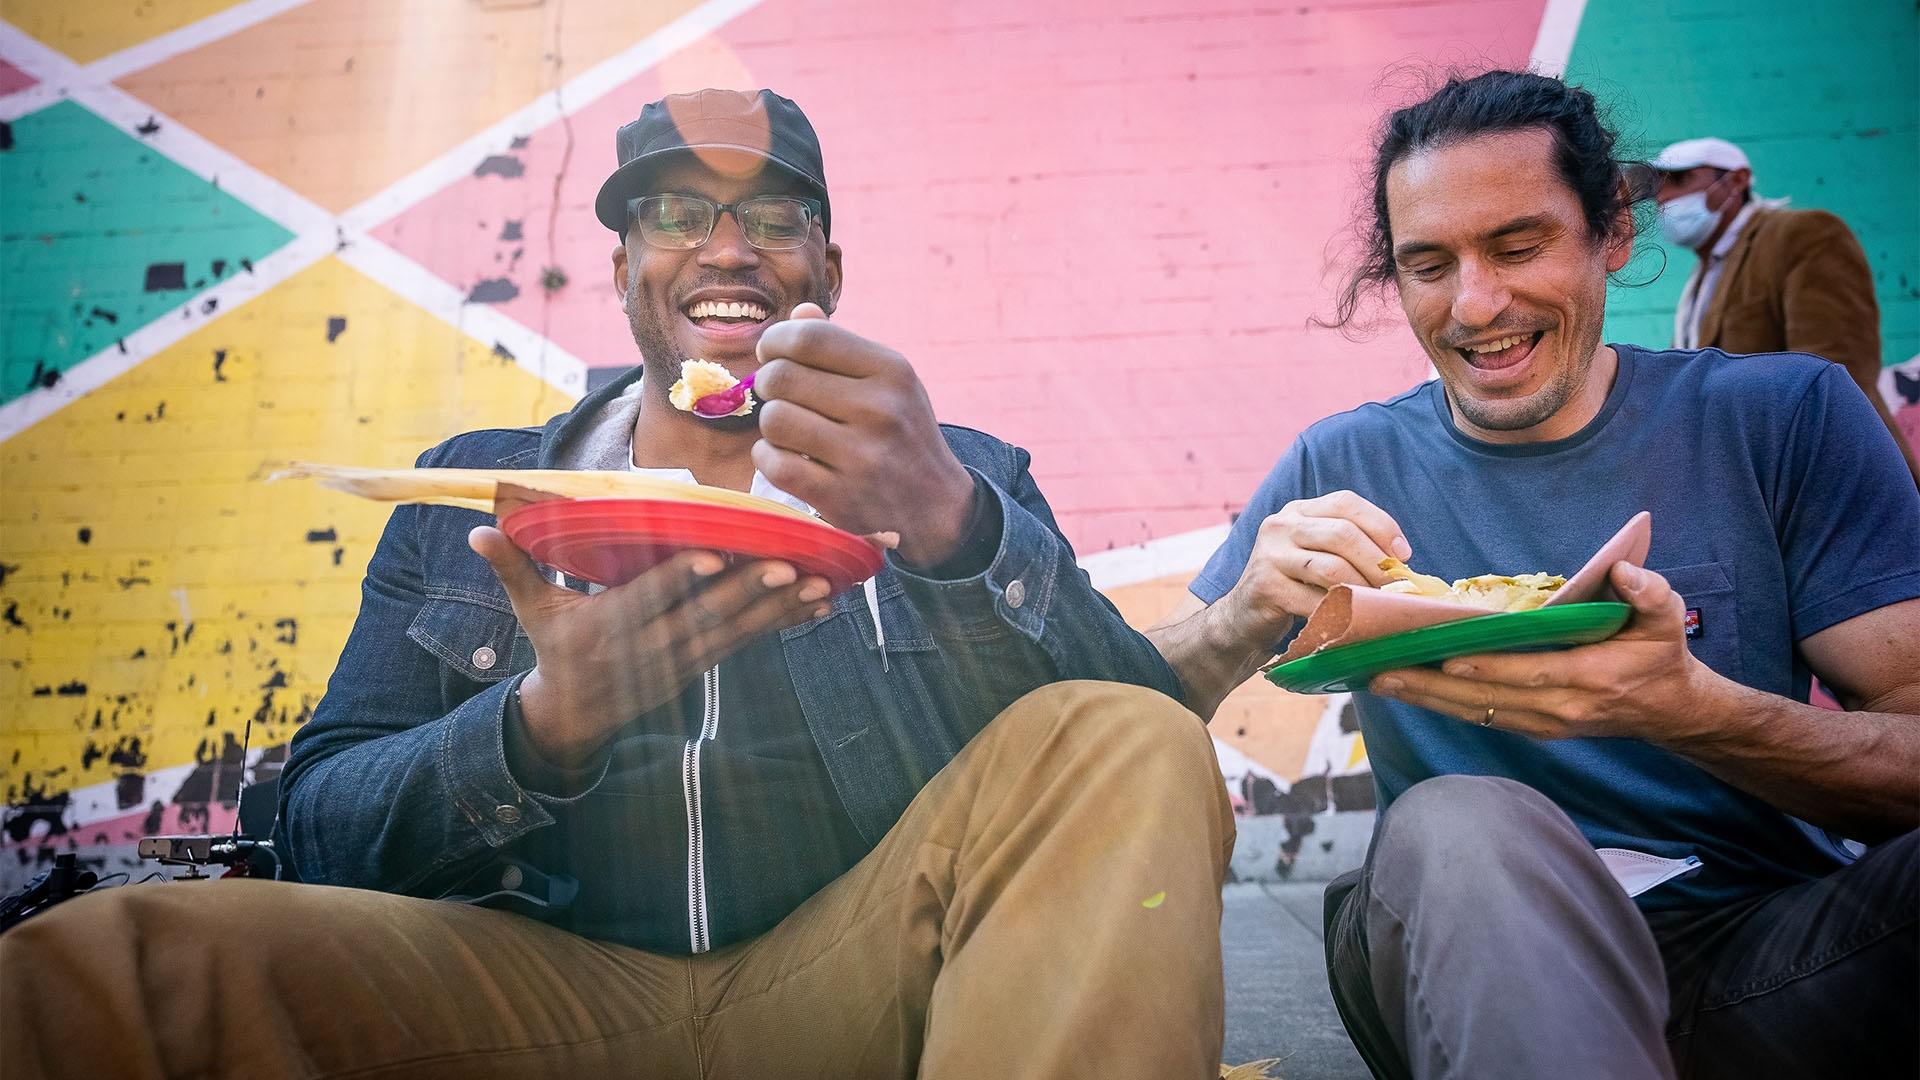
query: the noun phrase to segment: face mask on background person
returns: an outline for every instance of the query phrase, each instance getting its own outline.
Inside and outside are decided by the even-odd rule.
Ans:
[[[1719,214],[1707,208],[1706,191],[1696,191],[1672,199],[1659,206],[1658,225],[1663,236],[1674,244],[1696,250],[1711,234],[1719,220]]]
[[[1717,180],[1707,188],[1676,197],[1659,205],[1658,222],[1661,233],[1672,243],[1696,250],[1705,242],[1719,222],[1721,214],[1708,208],[1708,193],[1721,182]]]

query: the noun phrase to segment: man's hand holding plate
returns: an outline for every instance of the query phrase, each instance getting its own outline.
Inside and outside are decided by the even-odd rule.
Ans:
[[[1621,561],[1610,570],[1610,582],[1634,610],[1626,626],[1609,640],[1555,652],[1470,655],[1447,660],[1440,671],[1420,667],[1380,673],[1369,685],[1373,692],[1473,723],[1546,739],[1577,737],[1634,737],[1659,742],[1678,742],[1694,735],[1700,711],[1718,677],[1690,654],[1684,630],[1685,603],[1660,574]]]
[[[624,724],[677,696],[695,677],[760,636],[822,614],[830,585],[819,577],[803,577],[787,562],[757,561],[728,568],[720,555],[706,551],[681,551],[632,580],[590,596],[546,581],[531,559],[500,530],[485,526],[473,529],[468,542],[494,568],[539,660],[520,685],[521,713],[534,748],[551,763],[571,768],[589,760]]]

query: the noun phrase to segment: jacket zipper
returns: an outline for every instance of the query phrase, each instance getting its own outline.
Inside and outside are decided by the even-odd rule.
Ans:
[[[699,735],[686,743],[683,754],[683,792],[686,804],[688,828],[688,909],[691,951],[697,954],[710,950],[708,915],[704,874],[704,836],[701,799],[700,758],[702,744],[717,737],[719,701],[719,673],[716,665],[703,675],[703,719]]]

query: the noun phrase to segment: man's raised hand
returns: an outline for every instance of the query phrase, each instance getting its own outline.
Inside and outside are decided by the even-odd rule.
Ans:
[[[937,565],[960,547],[972,510],[974,481],[944,441],[924,388],[908,361],[898,353],[829,322],[815,304],[801,304],[790,319],[765,330],[757,349],[764,364],[755,376],[754,393],[764,400],[759,410],[761,439],[751,451],[756,468],[780,489],[805,500],[833,524],[852,533],[898,532],[900,557],[917,567]]]
[[[1389,580],[1378,564],[1388,555],[1407,560],[1412,552],[1398,524],[1384,511],[1352,491],[1338,491],[1322,496],[1290,502],[1261,522],[1255,545],[1238,584],[1222,599],[1241,635],[1268,644],[1283,636],[1295,618],[1309,615],[1334,585],[1379,586]]]

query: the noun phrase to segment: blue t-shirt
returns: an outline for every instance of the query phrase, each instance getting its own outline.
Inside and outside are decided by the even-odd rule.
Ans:
[[[1650,568],[1663,574],[1699,616],[1694,655],[1726,678],[1804,703],[1811,678],[1795,642],[1854,616],[1920,595],[1920,497],[1891,438],[1869,402],[1839,365],[1799,353],[1733,357],[1716,350],[1655,352],[1616,344],[1620,368],[1596,419],[1565,440],[1521,445],[1486,444],[1458,430],[1439,382],[1320,421],[1303,433],[1270,473],[1190,589],[1211,604],[1238,582],[1262,520],[1290,501],[1349,488],[1389,513],[1406,533],[1417,570],[1444,578],[1532,571],[1570,574],[1638,510],[1652,511]],[[1418,780],[1445,774],[1498,775],[1524,782],[1554,799],[1596,847],[1623,847],[1671,858],[1700,857],[1703,870],[1641,895],[1647,909],[1711,906],[1826,874],[1849,858],[1840,842],[1655,745],[1629,739],[1534,740],[1360,692],[1353,695],[1383,808]]]

